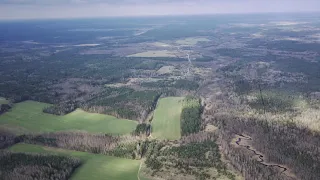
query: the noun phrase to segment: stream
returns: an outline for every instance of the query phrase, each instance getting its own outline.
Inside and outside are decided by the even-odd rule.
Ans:
[[[243,147],[252,152],[258,157],[258,162],[259,162],[263,165],[267,167],[275,167],[280,169],[280,174],[285,174],[285,176],[289,177],[286,173],[287,169],[288,170],[286,167],[276,164],[270,164],[265,162],[264,158],[265,157],[250,146],[248,145],[244,145],[240,142],[247,141],[252,141],[252,138],[248,136],[241,134],[237,134],[237,139],[238,139],[235,143],[239,146]],[[269,178],[275,174],[270,174],[268,178],[268,180],[270,180],[273,178]]]

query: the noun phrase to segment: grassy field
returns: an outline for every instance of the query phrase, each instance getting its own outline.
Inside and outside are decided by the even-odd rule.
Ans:
[[[6,99],[2,97],[0,97],[0,104],[6,104],[10,102]]]
[[[128,56],[129,57],[176,57],[175,53],[177,52],[164,50],[159,50],[157,51],[148,51],[140,53],[133,54]]]
[[[175,140],[180,138],[181,136],[180,117],[182,109],[182,103],[183,97],[170,97],[166,98],[161,98],[154,113],[154,115],[152,123],[152,137],[160,139],[164,139]]]
[[[164,66],[160,68],[157,72],[157,73],[161,75],[165,74],[169,74],[173,72],[175,69],[175,67],[173,66]]]
[[[160,42],[156,42],[152,44],[155,46],[163,47],[167,47],[171,46],[171,45],[164,43]]]
[[[192,38],[180,39],[182,40],[177,40],[176,43],[182,45],[195,45],[199,42],[209,42],[210,40],[206,38],[202,37],[190,37]]]
[[[138,179],[137,177],[140,164],[140,161],[113,157],[95,154],[59,149],[46,147],[37,145],[21,144],[16,144],[10,148],[11,151],[18,152],[26,152],[43,153],[47,153],[59,155],[64,155],[76,157],[81,159],[85,163],[77,169],[72,175],[71,180],[129,180],[133,180]]]
[[[83,130],[88,132],[99,133],[124,134],[130,133],[136,128],[137,122],[129,120],[122,119],[118,119],[112,116],[92,113],[88,113],[84,111],[79,109],[69,114],[62,116],[58,116],[45,113],[41,112],[43,108],[49,106],[49,104],[41,103],[33,101],[27,101],[20,103],[16,104],[10,111],[0,116],[0,126],[11,127],[11,130],[17,129],[18,135],[20,131],[41,132],[65,131],[70,130]]]

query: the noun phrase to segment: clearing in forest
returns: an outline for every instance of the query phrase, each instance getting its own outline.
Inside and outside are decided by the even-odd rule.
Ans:
[[[8,104],[9,102],[6,98],[0,97],[0,105],[3,104]]]
[[[178,52],[173,51],[163,50],[160,50],[156,51],[148,51],[140,53],[133,54],[128,56],[129,57],[176,57],[176,55],[174,55]]]
[[[162,67],[156,72],[160,75],[169,74],[174,73],[172,72],[176,69],[175,68],[174,66],[164,66]]]
[[[171,45],[164,43],[160,42],[156,42],[152,44],[155,46],[162,47],[167,47],[171,46]]]
[[[32,101],[27,101],[15,104],[13,108],[10,111],[0,115],[0,127],[3,126],[17,127],[17,129],[22,128],[31,132],[47,132],[62,131],[81,130],[94,133],[126,134],[130,133],[136,128],[137,122],[129,120],[123,119],[118,119],[115,117],[108,115],[99,114],[86,112],[80,109],[78,109],[73,112],[63,116],[59,116],[45,113],[42,112],[43,108],[50,106],[50,104],[43,103]]]
[[[71,180],[125,180],[129,179],[133,180],[138,178],[137,176],[140,164],[140,161],[127,159],[108,156],[97,154],[93,154],[85,152],[74,151],[47,147],[37,145],[23,144],[17,144],[8,149],[15,152],[45,153],[48,153],[58,155],[75,157],[81,159],[83,164],[75,170],[71,177]]]
[[[181,135],[180,118],[182,110],[182,101],[185,97],[166,97],[168,98],[163,98],[159,100],[157,107],[155,110],[154,115],[152,122],[152,137],[160,139],[164,139],[175,140],[180,139]]]
[[[202,37],[192,37],[188,38],[179,40],[176,41],[177,44],[184,45],[191,45],[189,46],[195,45],[199,42],[209,42],[210,40],[206,38]]]

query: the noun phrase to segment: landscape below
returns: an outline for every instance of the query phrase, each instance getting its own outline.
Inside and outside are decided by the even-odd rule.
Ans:
[[[319,14],[281,14],[281,21],[273,15],[234,15],[175,17],[129,18],[77,20],[63,20],[22,22],[0,22],[0,179],[92,179],[183,180],[206,179],[227,180],[259,179],[290,180],[314,180],[320,177],[319,147],[320,141],[320,67]]]

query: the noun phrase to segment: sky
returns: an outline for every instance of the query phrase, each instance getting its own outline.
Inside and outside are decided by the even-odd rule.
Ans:
[[[0,0],[0,19],[32,19],[55,18],[69,18],[92,17],[128,16],[175,15],[206,14],[245,13],[287,12],[320,12],[320,0]]]

